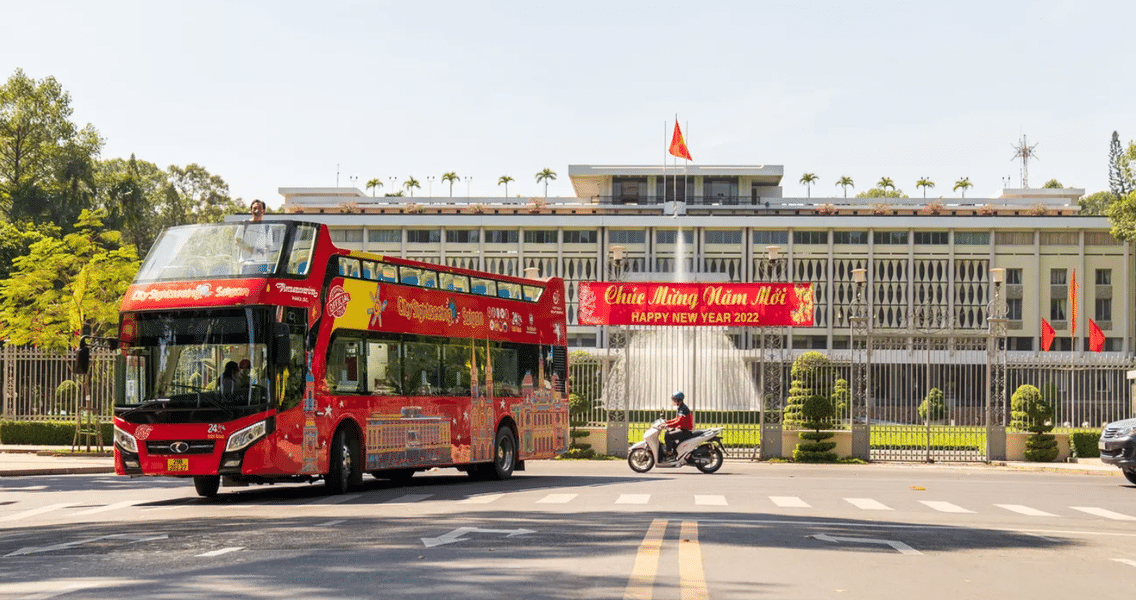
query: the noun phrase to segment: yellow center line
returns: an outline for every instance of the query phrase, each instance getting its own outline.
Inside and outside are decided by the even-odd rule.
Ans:
[[[667,525],[667,520],[656,519],[652,521],[646,535],[639,548],[625,593],[624,600],[651,600],[653,593],[654,581],[657,573],[661,548]]]
[[[679,570],[681,594],[681,600],[708,600],[709,597],[705,579],[701,550],[698,538],[698,523],[693,521],[685,521],[681,523],[680,535],[679,558]]]

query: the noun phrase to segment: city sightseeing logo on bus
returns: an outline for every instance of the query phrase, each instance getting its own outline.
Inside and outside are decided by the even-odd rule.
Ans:
[[[396,309],[399,316],[405,319],[417,321],[421,323],[428,321],[442,322],[449,326],[454,325],[458,320],[457,306],[452,299],[446,304],[431,304],[399,297],[396,304]]]
[[[342,318],[346,313],[348,304],[351,298],[350,294],[346,292],[341,285],[336,285],[330,291],[327,303],[327,313],[334,318]]]
[[[132,301],[140,301],[195,300],[200,300],[213,297],[222,298],[235,298],[249,295],[250,291],[245,287],[218,285],[215,290],[212,285],[207,283],[202,283],[195,286],[186,288],[172,287],[152,287],[147,289],[135,290],[131,296]]]

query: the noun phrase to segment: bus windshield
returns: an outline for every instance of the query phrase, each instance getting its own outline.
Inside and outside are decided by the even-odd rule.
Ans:
[[[166,229],[154,243],[135,279],[135,283],[142,283],[162,281],[261,276],[275,273],[283,248],[288,225],[284,223],[262,223],[242,222],[180,226]]]
[[[124,350],[120,356],[123,380],[116,404],[118,408],[135,409],[157,402],[168,408],[186,407],[211,408],[235,415],[248,413],[250,409],[261,408],[270,403],[268,344],[270,333],[270,311],[262,306],[218,310],[131,314],[124,319]]]

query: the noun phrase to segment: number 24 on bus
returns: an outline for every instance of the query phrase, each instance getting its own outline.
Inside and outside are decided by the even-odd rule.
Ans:
[[[332,245],[327,228],[317,223],[281,220],[180,226],[162,232],[123,299],[117,339],[89,341],[117,349],[114,418],[115,469],[120,475],[191,477],[200,496],[215,496],[223,480],[227,485],[323,479],[330,493],[342,493],[362,483],[363,474],[398,480],[432,467],[455,467],[476,477],[506,479],[528,459],[552,458],[569,447],[565,292],[562,279],[533,280],[479,272],[342,249]],[[89,344],[83,340],[77,361],[82,373],[89,364]]]

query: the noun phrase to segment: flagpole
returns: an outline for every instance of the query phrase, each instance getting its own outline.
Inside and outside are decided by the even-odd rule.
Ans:
[[[688,188],[687,171],[687,167],[690,161],[684,158],[684,168],[683,172],[684,176],[684,199]],[[689,149],[689,144],[687,141],[689,137],[689,123],[687,123],[687,129],[684,135],[684,142],[686,142],[686,145]]]

